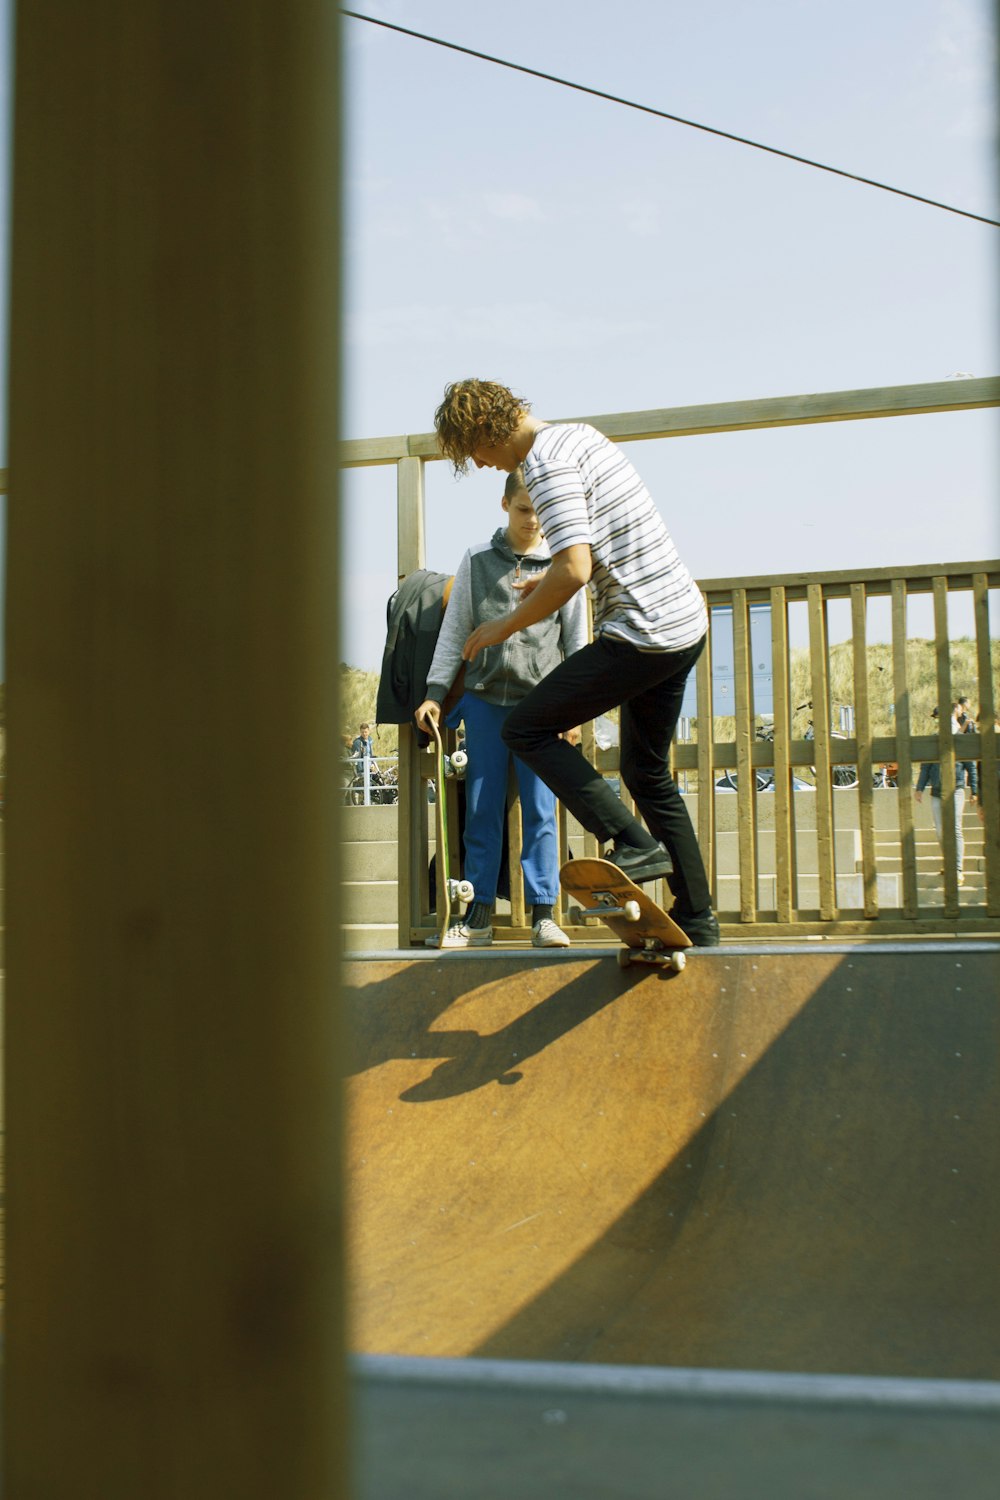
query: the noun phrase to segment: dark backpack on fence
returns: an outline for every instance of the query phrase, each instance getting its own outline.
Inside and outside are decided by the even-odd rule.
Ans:
[[[389,600],[387,607],[387,635],[377,696],[376,719],[379,723],[411,725],[421,745],[428,743],[428,735],[415,729],[414,713],[426,696],[426,684],[453,576],[420,568],[407,576]],[[462,671],[447,699],[449,704],[456,699],[463,675]]]

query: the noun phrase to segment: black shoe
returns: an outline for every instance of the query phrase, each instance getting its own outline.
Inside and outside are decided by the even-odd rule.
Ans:
[[[658,843],[651,847],[643,848],[616,842],[604,857],[636,884],[652,881],[670,874],[673,868],[671,860],[663,845]]]
[[[707,948],[720,945],[720,931],[718,921],[711,909],[696,916],[682,913],[675,907],[669,914],[673,920],[689,938],[694,946]]]

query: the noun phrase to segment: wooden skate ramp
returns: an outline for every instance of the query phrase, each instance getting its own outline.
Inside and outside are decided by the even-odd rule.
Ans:
[[[618,969],[614,958],[593,951],[394,956],[345,964],[354,1051],[348,1083],[353,1345],[358,1352],[979,1379],[1000,1379],[998,992],[997,946],[942,944],[785,951],[724,948],[694,955],[683,974]]]

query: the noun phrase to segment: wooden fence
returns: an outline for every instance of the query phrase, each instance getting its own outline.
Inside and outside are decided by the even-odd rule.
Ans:
[[[971,602],[974,625],[977,704],[982,724],[992,726],[997,705],[992,666],[989,591],[1000,586],[1000,561],[937,564],[925,567],[702,581],[714,623],[724,610],[732,622],[733,702],[713,703],[712,633],[697,669],[694,742],[674,745],[674,771],[698,782],[692,809],[725,937],[1000,931],[1000,862],[996,735],[990,733],[961,736],[960,759],[978,761],[982,775],[984,837],[982,898],[960,900],[956,856],[956,739],[943,712],[934,734],[915,733],[907,658],[907,602],[924,594],[932,602],[936,700],[943,708],[953,701],[949,604],[956,596]],[[990,378],[584,418],[618,442],[769,427],[974,409],[1000,404],[1000,379]],[[428,781],[434,765],[411,736],[400,735],[399,945],[420,942],[436,928],[429,903]],[[433,433],[344,443],[344,466],[395,464],[397,472],[398,577],[424,565],[424,463],[441,458]],[[943,804],[943,900],[928,900],[917,875],[917,831],[910,789],[918,763],[939,763]],[[868,604],[882,598],[891,610],[893,733],[873,736],[868,643]],[[840,736],[831,729],[829,612],[832,601],[845,601],[850,613],[854,733]],[[877,848],[875,768],[888,762],[898,765],[895,838],[900,854],[895,899],[881,899]],[[765,738],[755,706],[750,621],[754,606],[768,609],[774,713]],[[813,738],[797,733],[791,692],[791,615],[797,605],[805,609]],[[719,879],[719,796],[715,782],[728,774],[735,784],[738,901],[726,906],[733,879]],[[509,815],[512,875],[510,915],[501,919],[502,935],[520,941],[530,936],[517,865],[520,842],[519,810],[514,800]],[[592,725],[584,727],[584,752],[608,775],[617,771],[617,750],[598,747]],[[849,872],[838,867],[838,833],[856,827],[861,855]],[[561,918],[571,936],[596,941],[606,936],[603,927],[575,925],[573,910],[563,907]],[[766,844],[774,899],[761,901],[761,841]],[[458,858],[457,788],[450,781],[452,856]],[[836,767],[853,767],[857,789],[838,788]],[[593,839],[576,831],[577,852],[597,852]],[[764,772],[770,789],[763,796],[757,789],[757,775]],[[572,834],[563,813],[561,834],[564,850]],[[805,846],[809,846],[809,880],[800,871]],[[801,772],[811,789],[794,790]],[[846,820],[847,797],[858,799]],[[733,736],[718,731],[722,719]]]

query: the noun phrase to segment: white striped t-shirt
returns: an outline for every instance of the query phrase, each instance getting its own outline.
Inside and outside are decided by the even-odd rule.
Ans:
[[[707,630],[707,611],[702,594],[682,561],[645,485],[622,451],[587,423],[541,427],[523,464],[526,483],[552,555],[578,543],[590,546],[593,568],[590,586],[594,602],[594,631],[625,640],[644,650],[679,650],[695,644]]]

